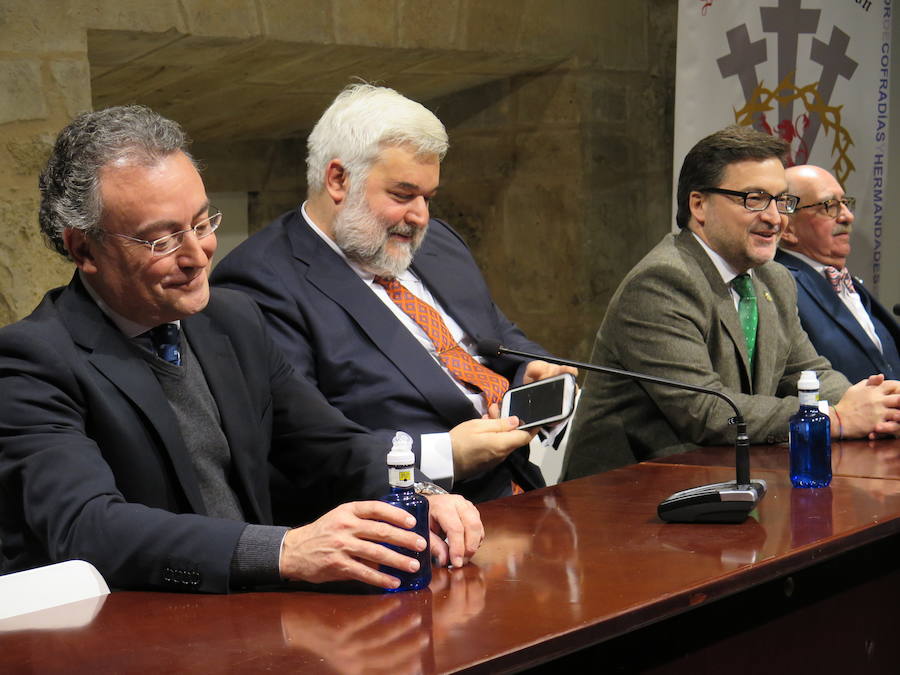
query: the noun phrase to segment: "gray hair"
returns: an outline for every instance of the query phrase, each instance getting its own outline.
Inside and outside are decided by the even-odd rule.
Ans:
[[[307,180],[309,194],[316,194],[324,189],[325,170],[330,160],[339,159],[352,179],[364,180],[384,146],[411,145],[417,155],[435,155],[442,161],[449,146],[446,130],[438,118],[422,105],[403,96],[393,89],[360,83],[347,86],[335,99],[315,125],[307,140]]]
[[[188,137],[177,123],[161,116],[145,106],[133,105],[113,107],[79,115],[59,133],[50,157],[39,179],[41,198],[39,217],[40,227],[48,245],[65,257],[71,259],[62,239],[65,228],[77,229],[98,237],[103,206],[100,191],[100,172],[104,166],[117,162],[149,167],[178,150],[187,154]]]

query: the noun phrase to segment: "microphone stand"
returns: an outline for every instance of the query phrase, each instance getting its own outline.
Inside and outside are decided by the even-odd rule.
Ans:
[[[764,479],[750,479],[749,439],[746,423],[735,401],[724,393],[709,388],[660,377],[619,369],[524,352],[508,348],[493,340],[483,340],[478,343],[478,352],[485,356],[496,356],[506,354],[533,359],[537,359],[591,371],[622,376],[632,379],[713,395],[725,401],[736,413],[727,421],[736,426],[735,450],[736,460],[736,481],[700,486],[677,492],[661,502],[658,508],[658,515],[665,522],[739,523],[744,521],[749,513],[765,495],[767,487]]]

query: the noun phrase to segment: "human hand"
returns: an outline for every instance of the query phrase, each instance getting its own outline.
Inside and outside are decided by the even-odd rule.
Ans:
[[[449,431],[453,456],[455,479],[463,479],[489,469],[503,461],[509,454],[518,448],[528,444],[537,431],[516,430],[519,421],[516,416],[499,419],[479,419],[469,420],[458,425]]]
[[[428,495],[429,506],[432,556],[436,558],[438,566],[443,567],[449,563],[458,568],[467,563],[479,548],[484,538],[484,530],[477,507],[461,496],[452,494]]]
[[[832,436],[840,436],[842,432],[844,438],[875,438],[881,435],[896,435],[900,430],[900,395],[897,381],[885,380],[883,375],[874,375],[851,386],[838,403],[833,406],[832,423]]]
[[[415,572],[419,569],[418,561],[381,545],[390,544],[407,550],[422,551],[426,548],[426,541],[415,533],[407,530],[415,525],[415,519],[403,510],[377,500],[342,504],[310,524],[290,530],[285,535],[279,563],[280,573],[284,579],[317,583],[332,581],[356,580],[383,588],[395,588],[400,585],[397,578],[379,571],[378,567],[383,565],[400,570]]]
[[[578,377],[578,370],[573,367],[553,364],[540,360],[535,360],[528,363],[523,378],[523,384],[528,384],[532,382],[541,380],[561,374],[568,373]]]

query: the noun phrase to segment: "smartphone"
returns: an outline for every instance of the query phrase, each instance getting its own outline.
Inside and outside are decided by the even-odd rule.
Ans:
[[[557,376],[509,389],[503,397],[501,403],[501,417],[516,415],[520,421],[519,429],[524,429],[551,424],[564,420],[572,414],[575,399],[576,385],[575,376],[566,373]]]

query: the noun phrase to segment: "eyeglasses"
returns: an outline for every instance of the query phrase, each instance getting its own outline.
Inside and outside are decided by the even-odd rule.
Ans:
[[[842,199],[830,199],[822,202],[796,207],[797,210],[822,206],[829,217],[836,218],[840,215],[842,205],[846,206],[851,213],[855,213],[856,199],[853,197],[846,197]]]
[[[207,218],[187,229],[167,235],[152,241],[145,240],[114,232],[106,232],[106,234],[136,242],[150,248],[151,254],[155,256],[163,256],[174,252],[183,245],[184,236],[189,232],[193,232],[198,240],[210,236],[220,226],[222,219],[222,213],[213,207],[210,208],[214,213]]]
[[[763,191],[752,191],[748,192],[738,191],[714,187],[707,187],[697,190],[700,192],[706,192],[734,196],[742,198],[744,207],[749,211],[757,212],[766,210],[772,201],[775,200],[777,212],[784,214],[789,214],[793,213],[799,201],[799,197],[788,194],[784,194],[775,196]]]

